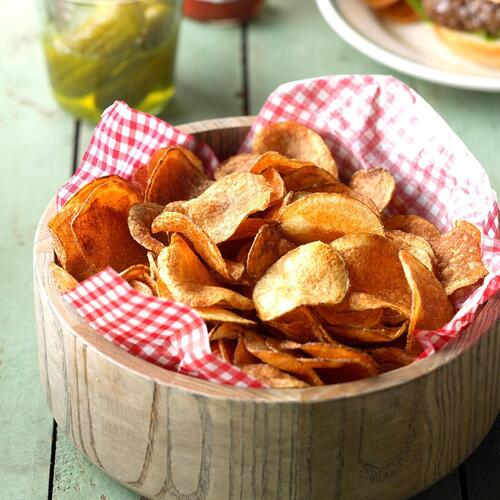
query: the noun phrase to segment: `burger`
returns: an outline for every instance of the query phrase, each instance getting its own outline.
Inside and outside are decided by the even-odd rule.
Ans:
[[[500,0],[406,0],[421,18],[432,22],[437,35],[442,42],[453,51],[473,61],[500,69]]]

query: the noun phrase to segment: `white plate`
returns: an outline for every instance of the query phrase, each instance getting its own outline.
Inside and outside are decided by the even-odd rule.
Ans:
[[[402,24],[381,20],[360,0],[316,0],[317,6],[327,22],[344,40],[369,57],[385,65],[402,72],[429,81],[455,87],[493,92],[500,92],[500,70],[492,69],[468,61],[448,50],[437,38],[431,26],[426,23]]]

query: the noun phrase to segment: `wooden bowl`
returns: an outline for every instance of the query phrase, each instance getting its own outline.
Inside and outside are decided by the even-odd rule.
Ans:
[[[500,335],[497,318],[500,300],[499,294],[488,301],[471,328],[452,345],[433,356],[402,369],[373,378],[345,384],[298,390],[271,390],[243,389],[213,384],[161,369],[129,354],[100,337],[63,301],[47,270],[54,257],[46,224],[56,210],[53,201],[43,214],[36,234],[34,252],[34,282],[37,316],[38,355],[41,380],[49,406],[60,428],[91,461],[128,488],[150,498],[206,498],[218,500],[229,498],[363,499],[370,498],[398,499],[414,495],[449,473],[475,449],[493,424],[500,407]],[[236,152],[253,119],[247,117],[196,122],[181,128],[209,143],[221,159]]]

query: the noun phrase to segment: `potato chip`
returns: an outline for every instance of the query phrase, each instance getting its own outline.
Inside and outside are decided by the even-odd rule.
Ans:
[[[223,162],[218,165],[213,174],[215,179],[218,180],[226,176],[234,173],[249,172],[252,166],[260,157],[260,155],[251,153],[241,153],[230,157]]]
[[[277,203],[282,200],[286,193],[284,180],[275,168],[269,168],[261,174],[271,186],[273,190],[269,203],[269,207]]]
[[[323,169],[329,172],[338,180],[338,174],[336,165],[329,148],[319,134],[312,130],[298,123],[289,121],[287,122],[273,123],[266,126],[259,131],[254,137],[252,149],[253,153],[265,153],[269,151],[275,151],[290,158],[311,162]]]
[[[399,256],[405,274],[412,293],[412,304],[410,320],[407,350],[412,353],[419,354],[420,346],[418,342],[413,335],[415,329],[433,330],[443,327],[453,316],[454,312],[451,304],[449,301],[444,288],[432,272],[427,269],[422,263],[407,251],[401,249]]]
[[[234,364],[234,353],[236,345],[235,345],[234,341],[223,339],[221,339],[217,341],[218,343],[219,351],[223,360],[230,364]]]
[[[150,269],[147,265],[143,264],[135,264],[122,271],[119,275],[132,286],[132,282],[142,282],[145,286],[151,290],[151,295],[153,295],[153,290],[155,290],[156,286],[155,282],[152,278]],[[132,288],[143,288],[136,285]]]
[[[231,241],[244,239],[254,237],[262,227],[268,224],[269,220],[262,218],[250,217],[244,220],[243,220],[234,233],[227,241]]]
[[[288,339],[302,343],[314,341],[327,342],[334,342],[322,325],[319,319],[309,307],[300,307],[266,324],[272,331],[277,331],[285,335]]]
[[[479,229],[468,221],[461,220],[457,220],[455,224],[456,228],[457,228],[468,233],[480,244],[481,242],[481,233]]]
[[[389,342],[397,339],[403,335],[406,331],[408,326],[408,322],[405,322],[404,324],[398,327],[385,327],[380,325],[369,328],[351,325],[336,325],[328,326],[327,330],[335,339],[349,343],[378,343]]]
[[[240,336],[244,335],[247,330],[238,325],[227,323],[223,323],[218,325],[210,331],[209,336],[209,341],[224,340],[237,340]]]
[[[146,262],[146,250],[133,240],[128,229],[127,219],[130,206],[141,201],[139,193],[126,181],[117,176],[111,176],[91,182],[90,193],[83,203],[77,203],[77,208],[74,212],[71,205],[66,204],[57,215],[70,226],[59,232],[57,228],[57,221],[53,227],[49,222],[49,227],[60,240],[65,252],[65,262],[62,266],[77,279],[81,281],[109,266],[119,272],[133,264]],[[64,215],[66,205],[68,205],[70,218],[65,220]],[[76,196],[80,196],[81,190]]]
[[[248,275],[254,278],[260,278],[270,266],[276,262],[281,257],[296,247],[284,237],[279,224],[269,224],[260,228],[248,252],[246,263],[246,268]]]
[[[465,221],[457,221],[454,228],[432,242],[433,248],[435,252],[437,261],[437,274],[448,296],[458,289],[474,284],[489,273],[482,262],[480,242],[477,233],[470,228],[471,224],[465,225]]]
[[[208,179],[205,173],[191,162],[184,151],[177,147],[173,148],[167,148],[161,157],[157,159],[154,169],[150,173],[144,197],[146,201],[158,203],[164,205],[171,201],[182,200],[186,200],[199,195],[213,182]]]
[[[389,371],[409,365],[416,360],[416,356],[413,355],[402,349],[393,347],[384,347],[371,350],[370,353],[372,357],[381,367],[383,372]]]
[[[190,150],[182,146],[177,145],[175,146],[169,146],[161,148],[155,151],[147,164],[147,177],[149,178],[158,165],[164,161],[168,153],[173,149],[177,150],[183,154],[190,162],[194,166],[201,172],[204,172],[204,169],[201,160]]]
[[[407,318],[402,315],[399,311],[388,308],[384,308],[383,311],[381,322],[384,325],[395,325],[403,323]]]
[[[55,283],[56,283],[57,287],[61,293],[65,293],[73,289],[79,284],[77,280],[66,271],[62,268],[53,262],[49,263],[49,270],[51,273]]]
[[[234,353],[234,365],[241,367],[247,365],[251,365],[259,362],[259,359],[252,355],[246,348],[243,335],[239,335],[238,338],[236,347]]]
[[[134,240],[142,246],[147,249],[158,255],[163,248],[165,247],[165,243],[153,237],[151,233],[151,226],[154,219],[163,212],[163,206],[152,202],[146,202],[133,205],[129,208],[128,221],[128,225],[130,233]],[[166,244],[168,244],[167,239]]]
[[[337,178],[329,172],[321,168],[314,166],[306,166],[292,172],[284,176],[283,180],[287,191],[295,191],[306,190],[311,188],[315,188],[321,191],[321,186],[336,183]]]
[[[436,258],[433,249],[429,242],[425,239],[416,235],[398,230],[387,230],[385,233],[385,237],[396,245],[399,250],[406,250],[415,257],[419,259],[430,271],[433,271]]]
[[[293,242],[302,244],[318,240],[327,243],[347,234],[356,233],[370,233],[383,235],[383,228],[378,216],[363,203],[344,194],[330,193],[313,193],[311,195],[294,202],[285,207],[281,215],[281,223],[285,237]]]
[[[175,299],[192,307],[205,307],[218,305],[234,309],[250,310],[254,308],[252,301],[236,292],[220,286],[182,237],[175,233],[171,237],[170,245],[162,250],[158,257],[158,267],[160,276]]]
[[[246,374],[263,383],[271,388],[287,389],[292,388],[304,388],[309,387],[309,384],[268,364],[261,363],[259,364],[251,364],[240,367]]]
[[[148,164],[143,164],[134,170],[131,177],[130,181],[133,186],[143,195],[144,195],[148,180]]]
[[[354,325],[367,328],[380,324],[382,318],[383,310],[382,308],[368,309],[360,311],[338,311],[335,306],[331,307],[325,306],[318,306],[315,310],[324,321],[325,322],[330,325]]]
[[[217,244],[227,240],[234,234],[242,222],[250,215],[256,212],[264,210],[268,207],[273,193],[273,189],[263,176],[250,173],[236,173],[224,177],[214,184],[198,197],[182,203],[184,213],[196,224],[201,227],[212,241]]]
[[[341,302],[349,289],[349,277],[343,261],[339,254],[328,245],[321,242],[314,242],[299,247],[289,252],[272,265],[258,281],[253,292],[253,298],[258,315],[264,321],[269,321],[279,317],[301,306],[332,305]]]
[[[381,213],[386,208],[390,202],[394,193],[396,185],[394,179],[388,170],[380,168],[372,168],[368,170],[359,170],[352,175],[350,183],[350,187],[354,190],[371,199],[375,204]]]
[[[261,174],[268,169],[273,168],[280,174],[283,176],[287,175],[305,167],[315,166],[314,164],[308,161],[302,161],[289,158],[277,152],[270,151],[263,154],[252,166],[250,172],[257,174]]]
[[[373,234],[350,234],[330,243],[333,248],[338,251],[344,260],[349,273],[349,277],[351,284],[351,291],[364,293],[376,299],[375,306],[380,307],[390,307],[399,311],[408,317],[411,309],[411,293],[398,256],[398,248],[391,242],[383,237]]]
[[[414,234],[423,238],[432,243],[436,239],[440,238],[441,234],[437,228],[429,221],[417,215],[409,214],[407,215],[397,215],[387,218],[383,221],[385,229],[390,230],[400,230],[405,232]]]
[[[260,217],[269,221],[279,221],[286,206],[287,206],[292,202],[294,194],[293,192],[288,192],[281,201],[264,211],[260,213]]]
[[[138,291],[143,294],[149,296],[155,296],[154,289],[153,289],[143,282],[138,280],[132,280],[128,282],[131,287],[135,290]]]
[[[164,232],[172,233],[174,232],[183,234],[185,238],[189,240],[196,251],[208,266],[222,276],[230,280],[236,281],[240,280],[245,270],[243,265],[241,264],[224,260],[216,244],[207,236],[205,232],[190,219],[183,214],[172,212],[164,212],[154,219],[152,226],[153,233]]]
[[[257,323],[255,321],[242,317],[231,311],[217,306],[213,306],[209,307],[201,307],[195,308],[196,312],[200,315],[203,320],[210,322],[216,322],[234,324],[249,326],[255,325]]]

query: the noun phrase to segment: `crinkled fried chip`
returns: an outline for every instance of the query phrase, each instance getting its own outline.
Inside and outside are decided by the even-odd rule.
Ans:
[[[459,289],[474,284],[489,273],[483,264],[480,245],[480,239],[478,239],[477,233],[470,228],[471,224],[465,225],[465,221],[457,221],[454,228],[449,231],[438,239],[432,242],[437,261],[437,274],[448,295]]]
[[[289,121],[269,124],[262,129],[254,136],[252,150],[255,153],[265,153],[269,151],[275,151],[284,155],[290,158],[311,162],[331,173],[338,181],[338,174],[336,165],[329,148],[319,134],[299,123]]]
[[[255,321],[242,317],[231,311],[217,306],[213,306],[209,307],[201,307],[195,308],[196,312],[200,315],[203,320],[211,322],[216,322],[234,324],[249,326],[255,325],[257,323]]]
[[[329,325],[354,325],[361,327],[368,328],[380,324],[382,318],[383,310],[382,308],[369,309],[358,311],[339,311],[335,306],[331,307],[325,306],[318,306],[316,310],[321,318]]]
[[[264,210],[268,207],[273,193],[273,189],[263,176],[250,173],[236,173],[224,177],[211,186],[201,195],[182,204],[182,210],[193,222],[202,228],[209,237],[217,244],[227,240],[232,237],[240,225],[248,216],[256,212]]]
[[[60,292],[63,293],[70,291],[78,285],[78,281],[66,271],[62,268],[53,262],[49,263],[49,269],[56,284]]]
[[[191,162],[185,151],[177,147],[166,148],[162,156],[156,160],[155,167],[150,173],[147,186],[145,192],[145,201],[155,202],[164,205],[172,201],[183,200],[187,200],[197,196],[203,192],[212,183],[203,171]]]
[[[386,208],[390,202],[394,193],[396,185],[394,179],[388,170],[380,168],[372,168],[368,170],[360,170],[354,173],[350,182],[350,187],[356,191],[371,199],[375,204],[381,213]]]
[[[146,202],[133,205],[129,208],[128,221],[128,225],[130,233],[134,240],[146,249],[151,251],[155,254],[158,255],[165,246],[163,242],[153,237],[151,233],[151,227],[154,219],[163,212],[163,206],[152,202]]]
[[[398,230],[389,230],[385,232],[385,237],[391,241],[401,250],[406,250],[415,257],[419,259],[431,272],[433,270],[436,259],[434,252],[430,243],[425,239],[416,235]]]
[[[347,234],[356,233],[370,233],[383,235],[383,228],[378,216],[363,203],[344,194],[330,193],[314,193],[306,197],[298,200],[285,207],[281,215],[281,222],[284,234],[287,239],[301,244],[319,240],[325,243],[329,243],[334,240]]]
[[[402,349],[394,347],[384,347],[371,350],[370,353],[372,357],[381,367],[383,372],[389,371],[409,365],[416,360],[416,356],[413,355]]]
[[[384,226],[386,230],[398,230],[413,234],[421,237],[432,243],[436,239],[440,238],[441,234],[437,228],[432,223],[420,216],[411,214],[406,215],[397,215],[384,219]]]
[[[368,328],[350,325],[336,325],[327,327],[328,332],[335,338],[338,340],[355,343],[378,343],[389,342],[397,339],[403,335],[406,332],[408,325],[407,321],[404,324],[398,327],[385,327],[380,325]]]
[[[331,246],[341,254],[348,269],[352,292],[359,292],[370,295],[379,302],[374,304],[378,307],[390,307],[399,311],[408,317],[411,309],[411,293],[398,256],[398,248],[390,241],[383,237],[373,234],[350,234],[332,242]]]
[[[314,188],[320,191],[322,186],[336,183],[337,178],[329,172],[319,167],[313,166],[306,166],[292,172],[284,176],[283,180],[287,191],[299,191]]]
[[[420,345],[412,335],[415,329],[434,330],[442,327],[452,318],[454,313],[453,308],[446,294],[445,290],[437,278],[417,259],[407,251],[401,249],[399,256],[402,265],[412,293],[412,304],[410,320],[407,350],[412,353],[419,354]]]
[[[263,154],[252,166],[250,171],[255,174],[261,174],[268,169],[273,168],[280,174],[284,176],[304,167],[315,166],[314,164],[308,161],[302,161],[289,158],[277,152],[270,151]]]
[[[252,166],[260,157],[260,155],[251,153],[241,153],[230,157],[223,162],[218,165],[214,172],[214,178],[217,180],[222,179],[221,178],[234,173],[249,172]]]
[[[264,321],[271,321],[301,306],[331,305],[339,303],[343,300],[349,288],[349,277],[343,261],[339,254],[328,245],[321,242],[312,242],[292,250],[282,257],[269,268],[257,283],[253,292],[253,298],[258,315]]]
[[[254,307],[251,300],[229,289],[221,287],[185,241],[175,232],[171,237],[170,245],[161,251],[158,257],[158,267],[160,276],[167,286],[174,299],[193,307],[205,307],[217,305],[234,309],[250,310]]]
[[[152,226],[153,233],[163,232],[174,233],[181,233],[190,241],[194,248],[207,265],[222,276],[230,280],[237,281],[241,278],[244,272],[244,266],[241,264],[224,260],[217,245],[209,238],[207,234],[188,217],[182,214],[173,212],[164,212],[154,219]]]
[[[296,246],[284,238],[281,228],[278,224],[267,224],[259,229],[249,250],[246,262],[246,268],[248,275],[254,278],[260,278],[270,266],[276,262],[281,257],[287,253]]]
[[[259,364],[249,364],[241,367],[242,370],[248,375],[272,388],[286,389],[293,388],[304,388],[309,387],[309,384],[268,364],[261,363]]]

